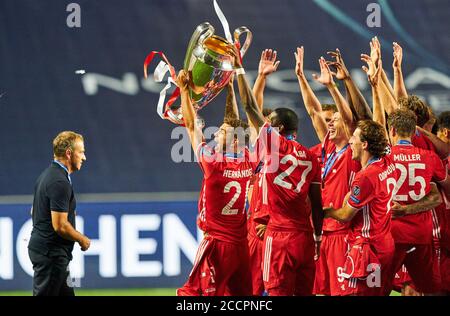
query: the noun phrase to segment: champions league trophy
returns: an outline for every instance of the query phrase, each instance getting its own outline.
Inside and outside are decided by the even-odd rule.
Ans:
[[[206,22],[199,25],[195,30],[189,43],[184,62],[184,69],[189,75],[189,93],[191,101],[196,111],[200,110],[216,97],[229,82],[233,73],[234,58],[233,49],[240,48],[240,58],[244,55],[251,44],[252,34],[248,28],[242,26],[234,30],[234,39],[232,39],[228,28],[228,24],[223,14],[215,1],[214,2],[216,12],[224,28],[227,39],[214,35],[215,29],[210,23]],[[162,62],[156,67],[154,75],[157,82],[161,81],[167,71],[170,71],[170,76],[167,84],[160,93],[160,99],[158,105],[158,113],[163,119],[167,119],[182,126],[184,123],[180,105],[173,104],[179,95],[179,88],[175,89],[168,101],[164,106],[166,90],[170,88],[171,82],[175,84],[176,74],[174,69],[167,60],[163,53],[159,52],[152,52],[146,59],[144,66],[145,77],[147,77],[146,68],[153,58],[155,54],[159,54],[167,63]],[[246,32],[245,42],[241,47],[240,43],[240,36]]]

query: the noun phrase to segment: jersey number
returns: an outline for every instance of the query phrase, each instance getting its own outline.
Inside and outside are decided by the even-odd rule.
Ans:
[[[421,163],[412,163],[408,164],[408,171],[404,165],[396,163],[396,167],[401,173],[396,190],[394,190],[394,201],[408,201],[408,195],[397,195],[397,192],[402,186],[408,177],[408,183],[410,187],[414,187],[416,183],[420,183],[420,191],[418,195],[413,189],[408,192],[410,198],[415,201],[422,199],[425,195],[425,191],[426,185],[425,179],[421,176],[415,176],[415,170],[420,169],[425,170],[425,164]]]
[[[306,166],[306,168],[303,172],[301,176],[300,182],[299,182],[293,192],[299,193],[306,180],[307,176],[312,169],[312,161],[307,161],[297,160],[294,156],[290,155],[286,155],[281,159],[280,164],[286,164],[290,160],[291,164],[285,171],[281,173],[274,179],[274,183],[284,188],[288,189],[292,189],[293,185],[285,181],[284,182],[284,178],[291,175],[294,170],[299,166]]]
[[[239,197],[242,191],[240,183],[236,181],[231,181],[226,184],[224,188],[224,193],[229,193],[232,187],[236,188],[234,196],[232,198],[228,203],[222,210],[222,215],[236,215],[239,211],[239,209],[233,209],[234,204],[235,204]],[[247,199],[247,197],[250,180],[246,182],[245,197],[245,202]],[[245,213],[245,209],[244,207],[244,211]]]

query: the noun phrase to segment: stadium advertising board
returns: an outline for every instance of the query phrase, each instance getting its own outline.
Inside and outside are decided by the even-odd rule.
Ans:
[[[199,240],[203,237],[196,227],[197,204],[193,200],[185,202],[162,202],[78,203],[77,212],[77,229],[91,238],[91,248],[86,252],[82,252],[76,243],[73,253],[73,259],[70,266],[72,284],[81,288],[156,288],[182,286],[192,266]],[[0,290],[31,290],[33,269],[28,256],[27,246],[32,227],[29,204],[9,204],[0,206]]]

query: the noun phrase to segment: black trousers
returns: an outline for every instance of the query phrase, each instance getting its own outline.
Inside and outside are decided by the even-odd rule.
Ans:
[[[32,263],[34,272],[33,281],[33,296],[75,296],[73,287],[69,287],[70,281],[70,277],[68,267],[70,260],[67,256],[48,256],[28,248],[29,257]]]

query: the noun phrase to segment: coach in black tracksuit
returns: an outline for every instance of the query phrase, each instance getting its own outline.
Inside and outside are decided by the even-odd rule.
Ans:
[[[68,265],[71,259],[74,242],[78,242],[84,252],[90,245],[90,241],[86,236],[75,230],[76,202],[72,186],[70,174],[75,171],[80,170],[82,163],[86,160],[83,137],[75,132],[66,131],[59,134],[53,141],[54,159],[49,167],[40,175],[35,184],[33,206],[32,210],[33,228],[28,246],[29,256],[33,265],[34,272],[33,281],[33,296],[45,295],[60,296],[74,296],[74,289],[68,285],[69,275]]]

